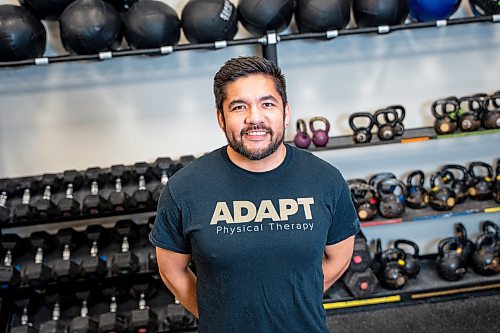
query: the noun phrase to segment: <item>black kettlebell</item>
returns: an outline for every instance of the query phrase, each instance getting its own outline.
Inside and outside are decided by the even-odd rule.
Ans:
[[[404,287],[407,283],[408,277],[407,273],[405,269],[406,263],[406,255],[404,251],[398,248],[390,248],[382,252],[380,260],[380,268],[378,276],[382,286],[388,289],[400,289]]]
[[[482,126],[486,129],[495,129],[500,128],[500,91],[496,91],[493,95],[489,96],[486,102],[485,106],[485,112],[484,112],[481,120],[482,122]]]
[[[468,195],[468,171],[466,167],[456,164],[448,164],[443,166],[441,170],[444,172],[450,171],[453,174],[454,178],[450,185],[456,196],[456,204],[461,204],[467,199]]]
[[[392,140],[396,135],[396,127],[398,116],[396,111],[392,109],[382,109],[375,112],[373,117],[376,125],[378,128],[377,134],[379,139],[383,141]]]
[[[483,221],[482,226],[482,233],[492,233],[500,240],[500,227],[496,224],[493,222],[489,220],[485,220],[487,221]],[[500,241],[497,244],[497,248],[496,250],[499,254],[500,252]]]
[[[375,189],[371,186],[363,179],[351,179],[346,181],[350,190],[352,200],[357,212],[358,218],[362,221],[372,220],[376,216],[377,212],[377,198]]]
[[[400,249],[405,252],[406,257],[405,264],[404,268],[409,278],[415,278],[420,271],[419,248],[417,244],[412,241],[405,239],[398,239],[394,241],[394,247]],[[413,254],[408,254],[400,245],[407,245],[413,249]]]
[[[372,135],[371,131],[375,123],[373,117],[370,113],[366,112],[358,112],[350,115],[349,120],[349,124],[350,128],[354,131],[353,137],[353,141],[358,144],[363,143],[367,143],[371,141]],[[355,119],[367,118],[369,121],[368,125],[364,127],[357,127],[355,124]]]
[[[430,179],[431,189],[429,196],[429,203],[432,208],[439,211],[446,211],[451,210],[455,206],[456,202],[456,196],[452,189],[447,185],[454,180],[453,174],[448,171],[441,171],[431,175]],[[436,181],[439,180],[439,183]]]
[[[449,281],[456,281],[462,279],[467,271],[466,262],[461,254],[462,250],[461,243],[459,239],[455,237],[450,237],[441,240],[438,245],[438,256],[435,264],[438,275],[443,279]]]
[[[429,195],[427,191],[424,187],[425,177],[423,171],[419,170],[415,170],[408,175],[406,180],[407,194],[405,201],[407,206],[414,209],[421,209],[427,207],[429,200]],[[417,179],[415,184],[414,180]]]
[[[477,200],[481,201],[491,199],[493,194],[493,168],[488,164],[480,161],[476,161],[469,164],[469,174],[470,178],[468,184],[469,188],[468,192],[471,199]],[[483,171],[481,175],[477,171],[481,169]]]
[[[468,240],[467,231],[465,227],[461,222],[455,224],[455,235],[461,242],[462,251],[461,253],[463,257],[467,264],[471,264],[472,254],[474,251],[474,244],[469,238]]]
[[[392,178],[386,178],[377,183],[377,192],[379,196],[379,203],[378,210],[381,216],[388,218],[397,218],[403,216],[405,209],[405,204],[406,188],[403,182],[399,180]],[[388,191],[387,187],[391,187]]]
[[[379,182],[387,178],[397,179],[396,178],[396,177],[393,173],[389,172],[380,172],[382,173],[377,173],[370,177],[368,183],[370,185],[374,188],[376,189]],[[392,187],[386,187],[387,190],[392,189]]]
[[[376,249],[370,266],[372,270],[377,276],[380,274],[381,266],[382,247],[380,239],[376,239],[375,243],[375,247]]]
[[[457,128],[457,113],[459,109],[459,105],[458,98],[452,96],[442,99],[437,100],[431,105],[431,111],[435,118],[434,125],[434,130],[440,135],[453,133]]]
[[[393,105],[386,108],[387,109],[391,109],[395,111],[397,116],[395,127],[396,132],[396,136],[400,136],[403,135],[405,129],[404,126],[403,121],[405,118],[406,112],[405,108],[401,105]]]
[[[474,95],[472,96],[465,96],[459,99],[458,122],[458,128],[464,132],[468,132],[475,131],[479,129],[481,125],[481,114],[483,110],[483,105],[479,99],[479,95]]]
[[[316,147],[324,147],[328,144],[329,138],[328,133],[330,129],[330,124],[328,120],[324,117],[318,116],[311,118],[309,122],[309,126],[312,133],[312,141]],[[325,128],[323,129],[317,129],[313,126],[315,122],[321,122],[323,123]]]
[[[495,179],[493,183],[493,196],[496,203],[500,203],[500,157],[496,162],[496,170],[495,175],[496,173]]]
[[[500,254],[498,251],[498,243],[500,242],[498,236],[491,232],[487,232],[482,234],[477,238],[475,246],[475,250],[472,255],[472,266],[475,272],[479,274],[488,276],[490,275],[494,275],[500,272]]]
[[[294,142],[295,146],[299,148],[306,149],[308,148],[311,142],[311,138],[307,132],[307,127],[306,122],[302,119],[298,119],[296,123],[296,126],[297,132],[294,138]]]

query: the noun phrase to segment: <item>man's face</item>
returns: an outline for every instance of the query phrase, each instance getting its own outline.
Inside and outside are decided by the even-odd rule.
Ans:
[[[280,95],[276,89],[274,81],[271,77],[260,74],[253,74],[230,83],[226,87],[226,98],[223,103],[223,116],[218,112],[219,125],[224,131],[230,146],[233,150],[251,160],[261,160],[273,154],[283,142],[285,126],[289,121],[289,110],[288,105],[284,106]]]

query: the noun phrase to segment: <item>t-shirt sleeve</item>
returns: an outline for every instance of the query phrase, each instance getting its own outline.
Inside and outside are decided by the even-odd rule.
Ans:
[[[154,246],[180,253],[185,254],[191,253],[191,249],[189,241],[186,238],[183,231],[183,219],[181,211],[172,197],[168,184],[167,185],[160,196],[155,223],[149,235],[149,240]]]
[[[336,201],[332,219],[332,223],[328,232],[326,245],[332,245],[358,233],[360,229],[359,220],[351,198],[350,192],[345,180],[341,177],[339,181],[341,187],[340,194],[335,197]]]

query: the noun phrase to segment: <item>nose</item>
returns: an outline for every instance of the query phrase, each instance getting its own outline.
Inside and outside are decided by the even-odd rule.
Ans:
[[[255,125],[263,123],[263,114],[261,109],[256,105],[250,105],[247,112],[245,120],[245,123],[248,124]]]

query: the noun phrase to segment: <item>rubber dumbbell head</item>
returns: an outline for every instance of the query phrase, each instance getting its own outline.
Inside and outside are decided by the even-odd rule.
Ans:
[[[67,333],[68,331],[68,326],[66,322],[60,319],[60,313],[61,311],[59,303],[55,303],[53,307],[52,314],[52,319],[48,321],[43,322],[40,326],[39,333]]]
[[[29,240],[34,257],[34,262],[28,263],[24,270],[23,279],[25,283],[31,286],[39,286],[46,283],[52,279],[52,269],[44,262],[44,256],[53,250],[55,241],[53,236],[44,231],[39,231],[31,233]]]
[[[137,209],[146,209],[154,207],[154,203],[151,192],[146,188],[146,184],[151,178],[152,172],[152,168],[147,163],[143,162],[139,162],[134,165],[135,174],[134,172],[134,179],[138,184],[138,188],[134,192],[131,198],[130,204],[132,208]]]
[[[79,172],[75,170],[68,170],[63,173],[62,183],[65,189],[65,196],[60,199],[57,205],[61,215],[66,217],[71,216],[79,215],[81,211],[80,207],[80,203],[74,198],[74,192],[78,190],[82,187],[83,183],[83,175]]]
[[[110,234],[109,230],[101,225],[90,225],[86,228],[85,233],[86,237],[90,250],[89,256],[85,257],[82,262],[82,271],[83,275],[87,278],[93,278],[105,276],[107,272],[107,269],[105,257],[99,256],[99,248],[108,244],[110,239]]]
[[[46,218],[53,217],[58,215],[58,209],[52,199],[52,195],[59,190],[60,185],[60,181],[59,177],[55,174],[44,174],[42,177],[41,184],[43,191],[43,196],[34,203],[34,207],[36,208],[37,216],[39,218]]]
[[[160,181],[160,184],[158,184],[153,192],[153,201],[158,202],[161,193],[166,185],[169,178],[173,173],[174,169],[174,164],[171,158],[165,157],[159,157],[155,162],[153,171]]]
[[[139,234],[138,226],[132,220],[126,219],[124,220],[120,220],[116,222],[114,229],[115,238],[121,243],[121,252],[115,253],[112,258],[112,263],[111,267],[113,274],[126,274],[138,271],[139,269],[139,259],[136,254],[130,251],[130,245],[134,243],[138,240]]]
[[[175,302],[167,305],[165,321],[164,322],[172,331],[177,330],[184,330],[193,328],[195,324],[195,320],[194,316],[181,305],[177,299]]]
[[[99,193],[99,188],[105,185],[106,181],[106,176],[99,167],[94,167],[92,168],[88,168],[85,173],[85,177],[90,188],[90,194],[86,195],[83,200],[83,207],[82,212],[85,214],[97,214],[102,213],[108,210],[108,201],[103,198]]]
[[[23,222],[27,222],[35,217],[37,212],[36,207],[34,207],[31,201],[31,197],[35,194],[38,188],[39,181],[34,178],[24,178],[18,182],[22,191],[22,200],[19,204],[14,207],[13,215],[15,221]]]
[[[71,259],[71,252],[78,248],[80,244],[80,236],[78,232],[72,228],[65,228],[59,230],[56,236],[56,239],[58,243],[59,250],[62,251],[62,258],[58,259],[55,263],[53,271],[55,279],[61,282],[67,282],[76,279],[80,274],[81,267],[75,261]]]
[[[129,209],[130,198],[127,193],[123,192],[123,186],[127,184],[130,178],[130,170],[124,164],[120,164],[111,166],[110,171],[110,175],[111,181],[114,187],[114,191],[110,193],[108,200],[110,205],[114,211],[125,211]]]
[[[118,306],[115,295],[111,299],[110,307],[108,312],[100,314],[98,324],[98,333],[110,333],[112,332],[117,333],[121,333],[125,332],[128,328],[128,317],[118,312],[117,311]]]

